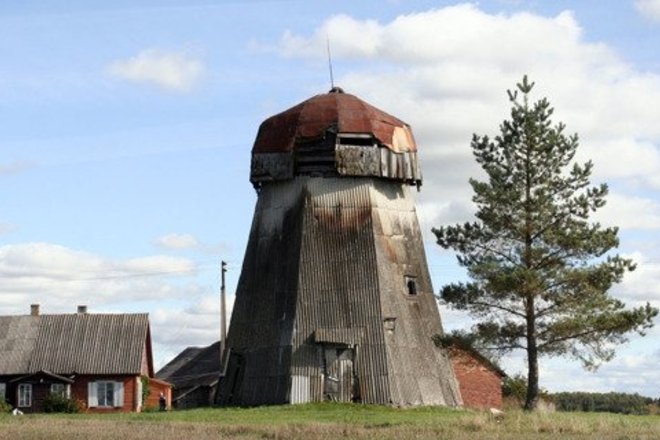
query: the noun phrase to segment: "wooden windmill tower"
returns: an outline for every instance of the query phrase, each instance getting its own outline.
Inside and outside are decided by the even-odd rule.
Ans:
[[[218,403],[251,405],[331,400],[400,405],[461,405],[461,398],[447,354],[433,343],[432,336],[443,332],[429,274],[411,187],[419,187],[422,181],[413,134],[406,123],[335,87],[329,93],[318,95],[262,122],[252,151],[251,182],[259,193],[227,338],[226,372],[218,388]]]

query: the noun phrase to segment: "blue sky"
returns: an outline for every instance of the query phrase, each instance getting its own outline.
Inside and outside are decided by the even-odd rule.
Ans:
[[[480,174],[468,148],[472,133],[493,134],[509,109],[505,91],[527,74],[536,82],[537,97],[547,96],[556,108],[556,119],[581,136],[580,160],[595,160],[594,183],[607,182],[612,192],[597,221],[621,226],[621,253],[634,257],[640,267],[612,292],[633,306],[648,301],[660,306],[660,260],[658,232],[660,211],[660,0],[600,1],[484,1],[471,3],[442,1],[177,1],[7,1],[0,3],[0,309],[0,314],[28,313],[30,303],[40,303],[43,313],[73,312],[77,304],[87,304],[91,312],[150,312],[158,366],[189,345],[205,345],[218,338],[218,261],[229,261],[228,290],[234,292],[257,196],[248,181],[249,154],[260,121],[330,87],[325,38],[331,41],[336,84],[411,124],[420,147],[425,182],[417,200],[435,289],[464,276],[451,254],[433,244],[430,227],[469,219],[474,211],[467,179]],[[633,337],[613,361],[591,374],[573,363],[549,359],[542,366],[541,385],[551,390],[575,389],[659,394],[660,330],[654,329],[644,338]],[[447,330],[470,325],[466,317],[441,309]],[[502,361],[509,372],[522,371],[525,359],[516,355]]]

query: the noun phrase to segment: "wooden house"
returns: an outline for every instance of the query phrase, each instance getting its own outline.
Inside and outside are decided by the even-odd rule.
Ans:
[[[0,316],[0,398],[4,398],[9,404],[25,413],[40,412],[44,411],[44,401],[51,394],[59,394],[77,401],[88,412],[121,412],[140,411],[147,406],[158,406],[160,394],[165,395],[168,406],[171,398],[171,385],[154,377],[152,349],[148,314],[88,314],[85,306],[79,306],[77,314],[39,314],[39,306],[34,304],[30,315],[10,316]]]

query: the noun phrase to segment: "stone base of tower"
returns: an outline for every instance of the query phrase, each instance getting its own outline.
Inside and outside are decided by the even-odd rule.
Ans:
[[[218,399],[221,404],[251,405],[306,402],[329,400],[400,405],[461,405],[461,398],[448,355],[433,343],[432,337],[442,332],[440,318],[434,297],[410,186],[376,178],[322,178],[298,177],[294,180],[264,184],[260,192],[238,288],[227,341],[228,359],[226,374],[219,386]]]

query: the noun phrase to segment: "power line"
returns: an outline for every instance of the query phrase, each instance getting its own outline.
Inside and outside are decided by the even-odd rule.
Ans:
[[[57,280],[63,282],[92,281],[102,280],[125,279],[147,277],[151,277],[163,275],[192,275],[196,272],[205,271],[215,268],[214,260],[208,259],[200,260],[192,263],[197,265],[189,269],[181,269],[124,273],[117,271],[111,272],[105,275],[82,277],[75,277]],[[66,272],[47,271],[36,271],[22,275],[13,276],[16,278],[51,277],[62,277],[66,275]],[[81,270],[83,271],[75,271],[78,273],[82,272],[93,273],[99,272],[103,273],[108,271]],[[7,276],[6,272],[4,275]]]

